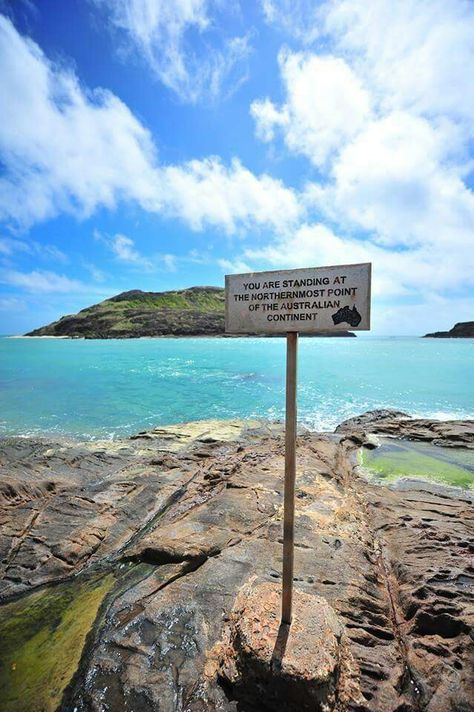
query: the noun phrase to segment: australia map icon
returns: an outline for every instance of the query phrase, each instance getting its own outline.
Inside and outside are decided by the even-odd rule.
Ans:
[[[357,327],[360,323],[362,318],[355,305],[351,308],[349,306],[345,306],[339,309],[336,313],[332,315],[333,323],[336,325],[344,322],[348,323],[352,327]]]

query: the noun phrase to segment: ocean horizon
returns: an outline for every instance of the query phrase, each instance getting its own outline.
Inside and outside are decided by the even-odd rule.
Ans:
[[[285,378],[285,338],[217,338],[207,337],[86,340],[45,338],[35,339],[0,337],[0,436],[22,436],[73,437],[91,439],[124,437],[156,426],[194,420],[256,418],[279,420],[284,418]],[[298,400],[298,422],[314,430],[331,431],[344,419],[377,408],[396,408],[412,416],[440,419],[474,419],[474,339],[424,339],[417,337],[363,335],[356,338],[301,338],[299,347]]]

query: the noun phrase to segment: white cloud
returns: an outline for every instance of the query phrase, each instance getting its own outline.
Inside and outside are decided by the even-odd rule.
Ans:
[[[6,175],[0,179],[0,218],[12,218],[22,223],[48,218],[63,210],[81,215],[90,215],[97,206],[113,207],[119,198],[130,198],[145,202],[150,193],[153,176],[154,147],[148,132],[117,97],[103,89],[90,94],[82,89],[73,73],[50,63],[36,44],[21,37],[7,18],[0,17],[0,63],[2,67],[0,82],[0,102],[2,106],[2,120],[0,124],[0,153],[6,168]]]
[[[321,33],[320,10],[319,4],[313,0],[261,0],[262,9],[266,21],[270,24],[277,27],[296,38],[304,44],[310,44],[319,37]]]
[[[235,159],[228,167],[215,157],[175,166],[159,166],[154,144],[148,131],[117,97],[104,90],[89,91],[81,87],[74,73],[51,63],[36,44],[20,36],[8,19],[0,16],[0,102],[3,112],[0,124],[0,157],[6,169],[0,181],[0,219],[27,226],[66,211],[80,217],[89,216],[100,206],[112,208],[120,201],[133,201],[145,210],[180,218],[194,229],[213,226],[233,233],[242,227],[267,226],[280,230],[292,223],[303,210],[294,192],[266,174],[255,176]]]
[[[0,255],[9,257],[19,252],[29,252],[28,247],[26,242],[19,240],[11,238],[0,238]]]
[[[474,116],[474,86],[470,78],[474,61],[474,4],[463,0],[383,0],[372,3],[368,13],[365,0],[340,0],[325,4],[326,30],[341,53],[349,54],[358,72],[373,88],[383,110],[403,109],[430,115],[448,115],[454,118],[472,120]]]
[[[138,252],[132,239],[122,234],[117,234],[112,238],[110,240],[110,246],[114,254],[119,261],[138,266],[147,268],[152,267],[151,261],[144,257]]]
[[[295,192],[284,186],[282,182],[267,175],[256,176],[242,165],[238,160],[234,159],[229,167],[225,166],[217,156],[201,161],[191,161],[181,166],[170,166],[163,169],[161,176],[163,182],[162,199],[160,210],[169,215],[181,217],[195,230],[200,230],[207,226],[217,225],[229,233],[234,233],[241,227],[249,229],[253,226],[268,226],[277,231],[287,228],[299,220],[303,211],[303,207]]]
[[[224,259],[220,259],[217,261],[222,270],[228,273],[238,274],[239,273],[244,273],[252,271],[250,266],[244,261],[239,259],[233,260]]]
[[[315,201],[334,220],[347,227],[365,230],[375,234],[375,240],[384,245],[407,246],[432,245],[444,250],[450,248],[463,248],[471,242],[474,229],[474,194],[465,186],[457,168],[445,164],[444,142],[439,133],[427,120],[405,113],[397,112],[371,123],[348,145],[342,151],[332,167],[331,180],[323,187],[318,186],[308,189]]]
[[[283,128],[285,141],[289,149],[307,156],[317,166],[324,165],[329,157],[356,134],[364,125],[370,114],[370,103],[368,94],[357,77],[343,59],[332,56],[320,56],[285,51],[280,54],[279,61],[282,78],[287,94],[287,102],[278,110],[269,99],[254,102],[251,107],[251,112],[256,120],[258,135],[265,140],[273,140],[275,127]]]
[[[183,100],[193,103],[204,97],[215,99],[224,91],[231,94],[246,78],[245,61],[251,52],[248,36],[222,38],[222,31],[216,32],[216,11],[224,7],[218,0],[123,0],[92,0],[107,13],[113,26],[123,33],[129,44],[147,63],[157,78]],[[221,46],[216,48],[217,39]]]
[[[363,0],[334,0],[319,7],[315,26],[309,26],[307,40],[317,38],[310,53],[284,51],[279,64],[286,99],[278,107],[268,97],[251,105],[258,137],[268,142],[281,135],[291,152],[306,156],[318,170],[317,178],[306,186],[305,197],[308,214],[317,215],[317,224],[303,226],[290,236],[280,235],[274,243],[260,250],[244,251],[241,259],[278,265],[291,264],[300,265],[373,260],[376,292],[381,296],[432,300],[449,293],[459,295],[474,286],[474,196],[465,179],[472,167],[469,154],[474,136],[474,86],[470,78],[474,67],[474,5],[463,0],[419,2],[414,0],[380,0],[369,9]],[[272,8],[285,8],[285,0],[271,0]],[[323,218],[333,226],[331,230],[319,223]],[[285,28],[297,35],[300,25]]]
[[[67,256],[63,252],[53,245],[40,243],[36,241],[31,241],[21,240],[14,238],[0,238],[0,255],[10,257],[20,253],[24,253],[49,260],[53,260],[65,263],[69,261]]]
[[[46,293],[57,292],[61,293],[82,292],[90,292],[90,287],[77,280],[50,271],[36,270],[29,272],[22,272],[14,270],[0,270],[0,284],[21,288],[34,293]]]
[[[106,278],[106,273],[102,270],[92,263],[88,262],[83,262],[83,266],[90,274],[94,281],[99,282],[104,282]]]
[[[112,236],[102,233],[95,229],[93,235],[94,239],[105,245],[113,254],[118,262],[145,272],[170,271],[176,271],[177,256],[167,253],[166,254],[156,253],[147,257],[140,253],[135,244],[133,239],[123,234],[118,233]],[[86,267],[91,273],[96,281],[101,281],[100,272],[98,276],[95,269],[91,269],[92,265],[86,265]]]
[[[379,333],[393,335],[393,325],[396,324],[397,334],[408,335],[414,334],[418,335],[451,329],[455,322],[472,321],[472,316],[474,312],[474,298],[446,298],[430,294],[418,304],[385,304],[381,307],[377,306],[373,315],[373,323]]]
[[[123,234],[118,233],[112,236],[103,233],[94,229],[93,238],[105,245],[113,254],[117,261],[130,266],[140,268],[146,271],[153,271],[155,267],[153,260],[146,257],[139,252],[136,247],[133,239]]]
[[[177,267],[177,258],[175,255],[171,254],[167,253],[169,254],[164,254],[162,257],[163,264],[166,270],[171,272],[176,271]]]

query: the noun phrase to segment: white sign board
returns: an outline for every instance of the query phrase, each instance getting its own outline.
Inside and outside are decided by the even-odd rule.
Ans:
[[[226,296],[226,332],[238,334],[279,333],[289,332],[312,333],[349,330],[370,330],[371,263],[358,264],[229,275],[225,276]]]

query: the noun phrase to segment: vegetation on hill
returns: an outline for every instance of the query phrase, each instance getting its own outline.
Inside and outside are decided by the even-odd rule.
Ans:
[[[162,292],[146,292],[136,290],[125,292],[82,310],[76,314],[65,316],[57,321],[28,333],[27,336],[61,336],[95,338],[124,338],[167,335],[212,335],[224,333],[225,296],[223,288],[213,287],[193,287],[185,290]]]

